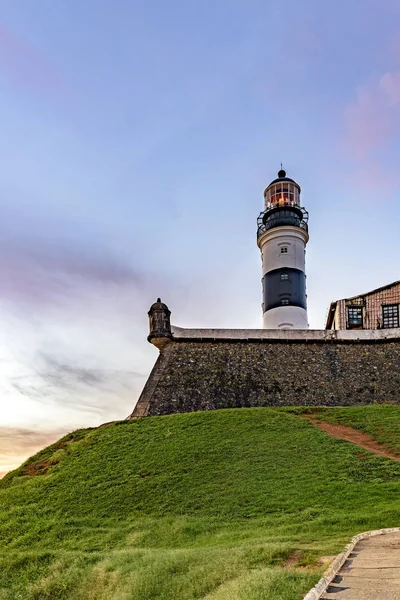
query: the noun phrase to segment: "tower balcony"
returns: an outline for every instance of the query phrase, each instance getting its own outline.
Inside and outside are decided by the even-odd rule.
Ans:
[[[288,202],[283,205],[271,205],[263,212],[259,216],[257,220],[257,239],[268,230],[282,226],[290,226],[299,227],[307,232],[308,232],[308,220],[309,216],[307,211],[303,208],[293,203]]]

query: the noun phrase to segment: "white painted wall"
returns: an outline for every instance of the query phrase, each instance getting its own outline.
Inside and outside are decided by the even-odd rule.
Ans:
[[[262,255],[262,277],[266,273],[272,270],[284,267],[295,268],[305,272],[305,247],[308,240],[308,233],[297,227],[293,227],[281,226],[268,231],[262,236],[258,240]],[[287,246],[289,252],[285,253],[281,253],[282,246]]]
[[[283,306],[281,307],[273,308],[264,313],[263,318],[263,325],[264,329],[308,329],[309,325],[308,324],[307,311],[301,307],[289,306]]]

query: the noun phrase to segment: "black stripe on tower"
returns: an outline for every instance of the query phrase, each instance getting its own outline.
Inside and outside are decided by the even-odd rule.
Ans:
[[[305,273],[300,270],[292,268],[279,268],[271,271],[265,274],[262,279],[263,291],[263,302],[264,312],[282,306],[297,306],[306,309],[306,290]]]

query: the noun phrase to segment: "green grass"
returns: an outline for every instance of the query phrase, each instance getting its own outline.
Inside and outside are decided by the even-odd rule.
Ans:
[[[154,417],[75,432],[36,455],[0,482],[0,600],[158,600],[298,600],[319,578],[324,568],[319,562],[322,556],[337,554],[352,535],[365,530],[399,525],[400,463],[371,454],[321,431],[293,411],[282,409],[254,408]],[[373,435],[384,437],[388,446],[395,440],[400,407],[373,406],[354,409],[333,409],[326,412],[330,418],[356,426]]]

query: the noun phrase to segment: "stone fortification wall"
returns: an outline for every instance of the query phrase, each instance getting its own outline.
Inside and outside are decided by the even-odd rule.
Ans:
[[[144,416],[234,407],[263,406],[314,405],[343,406],[377,403],[400,403],[400,330],[366,331],[350,331],[184,330],[172,327],[172,339],[162,345],[159,357],[139,400],[130,418]]]

